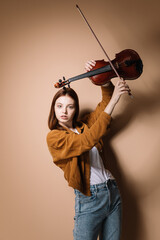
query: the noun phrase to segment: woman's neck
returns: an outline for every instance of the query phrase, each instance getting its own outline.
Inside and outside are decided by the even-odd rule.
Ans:
[[[73,124],[67,124],[59,123],[59,125],[61,125],[63,127],[67,128],[71,130],[74,129]]]

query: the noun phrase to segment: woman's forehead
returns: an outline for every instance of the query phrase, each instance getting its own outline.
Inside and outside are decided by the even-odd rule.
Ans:
[[[66,94],[67,95],[60,96],[56,101],[56,103],[60,103],[64,104],[65,103],[70,104],[74,104],[74,102],[75,102],[73,98]]]

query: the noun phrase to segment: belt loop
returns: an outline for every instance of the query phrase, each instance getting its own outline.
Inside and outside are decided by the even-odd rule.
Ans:
[[[95,184],[95,193],[97,193],[97,186]]]

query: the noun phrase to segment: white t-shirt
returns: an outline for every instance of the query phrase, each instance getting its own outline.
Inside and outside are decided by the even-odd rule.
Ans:
[[[109,179],[114,179],[114,178],[110,172],[110,171],[104,168],[104,165],[101,157],[99,153],[97,148],[95,147],[94,147],[89,151],[90,161],[91,170],[90,173],[90,183],[91,185],[96,184],[102,183],[108,180]]]
[[[102,159],[99,153],[97,148],[95,147],[94,147],[89,151],[90,163],[90,184],[92,185],[102,183],[108,180],[109,179],[114,179],[113,175],[111,174],[109,170],[105,169],[104,166]],[[74,132],[78,134],[80,133],[76,130],[78,129],[73,129]]]

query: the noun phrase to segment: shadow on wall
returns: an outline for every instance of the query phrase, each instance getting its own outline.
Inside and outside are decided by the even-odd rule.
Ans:
[[[117,125],[115,130],[113,126],[112,125],[113,130],[104,138],[104,142],[105,156],[107,156],[107,160],[108,168],[112,173],[116,179],[121,193],[123,207],[123,211],[122,232],[122,239],[125,240],[129,240],[127,239],[133,240],[138,239],[139,233],[139,227],[141,226],[139,210],[137,205],[136,196],[130,187],[125,178],[118,163],[118,158],[114,152],[110,144],[110,142],[113,136],[118,133],[118,129],[119,130],[121,131],[132,118],[131,113],[130,115],[130,119],[126,119],[124,115],[121,119],[120,115],[115,121],[114,126],[115,126],[117,121]]]
[[[147,34],[142,35],[139,39],[140,44],[143,43],[143,58],[147,62],[143,61],[144,65],[144,76],[142,73],[142,82],[144,78],[144,84],[142,83],[141,88],[136,90],[136,96],[133,101],[131,106],[129,101],[120,115],[115,116],[114,120],[112,124],[112,128],[108,135],[104,138],[105,146],[105,151],[106,155],[109,160],[108,167],[113,174],[116,178],[119,184],[120,190],[122,195],[123,205],[123,214],[122,237],[123,240],[131,240],[140,239],[140,232],[142,232],[143,223],[141,217],[139,210],[136,194],[127,182],[118,163],[118,157],[114,152],[110,144],[111,140],[118,134],[122,131],[137,118],[143,116],[150,117],[158,113],[159,115],[160,107],[159,95],[160,91],[160,73],[159,69],[158,62],[160,47],[159,43],[160,41],[160,34],[159,27],[156,28],[157,24],[153,26]],[[146,79],[148,82],[148,89],[144,89],[148,91],[141,91],[142,86],[146,87],[145,86]],[[144,42],[144,37],[146,39]]]
[[[112,138],[122,131],[136,118],[142,115],[151,115],[158,112],[160,108],[159,94],[160,90],[160,80],[158,85],[157,83],[154,91],[146,94],[140,92],[136,92],[136,97],[133,102],[132,107],[131,107],[129,102],[121,113],[115,117],[113,121],[111,130],[108,134],[104,139],[105,148],[105,155],[107,156],[108,164],[108,168],[113,174],[117,180],[121,192],[123,204],[123,215],[122,236],[123,240],[128,240],[128,239],[132,240],[139,239],[140,233],[142,230],[143,225],[141,221],[137,200],[136,194],[127,181],[122,173],[122,171],[118,163],[118,156],[114,152],[110,144]],[[158,82],[156,78],[154,82]]]

